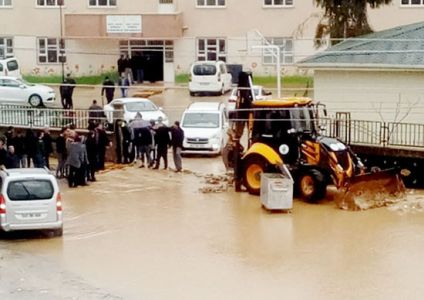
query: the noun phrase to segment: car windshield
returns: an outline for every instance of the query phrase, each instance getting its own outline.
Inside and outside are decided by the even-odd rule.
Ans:
[[[215,75],[216,73],[216,69],[215,65],[207,64],[202,64],[200,65],[195,65],[193,68],[193,74],[199,76],[208,76]]]
[[[7,194],[10,200],[15,201],[42,200],[45,199],[52,199],[54,191],[51,181],[47,180],[35,180],[21,180],[11,181],[9,185],[8,184]]]
[[[182,126],[188,128],[218,128],[219,126],[219,114],[217,113],[185,113],[183,121]]]
[[[139,101],[141,102],[133,102],[127,103],[125,104],[126,110],[130,112],[149,111],[156,111],[157,109],[157,107],[151,102],[143,101]]]

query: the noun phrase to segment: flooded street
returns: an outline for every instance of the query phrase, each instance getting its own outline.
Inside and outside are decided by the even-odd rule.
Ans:
[[[98,175],[98,181],[87,187],[71,189],[62,184],[65,229],[63,238],[45,238],[36,234],[2,235],[0,242],[0,299],[344,299],[421,299],[424,291],[421,281],[424,271],[424,215],[418,203],[423,199],[419,192],[407,195],[414,205],[402,204],[396,207],[353,212],[339,210],[331,200],[315,205],[295,201],[292,213],[270,213],[262,208],[258,197],[236,192],[231,189],[224,193],[201,193],[198,189],[204,185],[204,179],[188,172],[178,174],[171,171],[141,169],[134,166]],[[184,159],[184,168],[201,173],[224,173],[220,158],[204,158],[192,157]]]

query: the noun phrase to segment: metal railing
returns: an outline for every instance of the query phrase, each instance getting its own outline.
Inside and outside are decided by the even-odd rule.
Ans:
[[[348,144],[356,144],[373,145],[385,147],[391,147],[389,146],[415,148],[424,147],[424,124],[410,123],[388,122],[361,120],[341,119],[336,118],[334,119],[329,118],[325,119],[319,120],[319,124],[325,126],[327,130],[325,134],[339,139]]]
[[[91,111],[87,109],[74,109],[38,108],[34,108],[25,106],[11,105],[0,105],[0,126],[6,127],[7,126],[11,126],[25,128],[42,128],[47,127],[52,128],[61,128],[67,126],[74,125],[76,130],[87,129],[89,125],[90,120],[93,121],[105,123],[107,118],[103,117],[98,117],[103,114],[103,111]]]

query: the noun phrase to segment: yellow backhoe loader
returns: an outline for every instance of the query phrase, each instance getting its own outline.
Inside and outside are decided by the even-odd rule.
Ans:
[[[366,168],[349,147],[338,139],[322,135],[318,127],[319,112],[326,113],[325,108],[308,98],[298,97],[292,97],[273,100],[250,101],[249,105],[238,105],[236,110],[230,113],[230,121],[233,134],[233,149],[244,149],[236,144],[242,139],[244,128],[247,128],[248,145],[245,151],[231,154],[235,172],[235,181],[237,190],[242,184],[250,194],[260,194],[260,177],[262,172],[278,172],[283,163],[288,167],[295,181],[295,189],[300,197],[309,201],[316,201],[325,197],[328,184],[334,184],[339,190],[336,200],[340,207],[347,209],[355,209],[363,207],[363,201],[384,201],[385,197],[396,197],[405,191],[397,169],[368,173]],[[380,203],[374,203],[376,207]]]

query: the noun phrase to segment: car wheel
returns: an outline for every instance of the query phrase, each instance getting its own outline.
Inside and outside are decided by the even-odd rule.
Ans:
[[[190,96],[195,96],[195,93],[191,91],[189,92]]]
[[[34,107],[38,107],[42,106],[42,100],[40,96],[35,94],[34,94],[30,96],[28,102],[30,105],[30,106]]]

